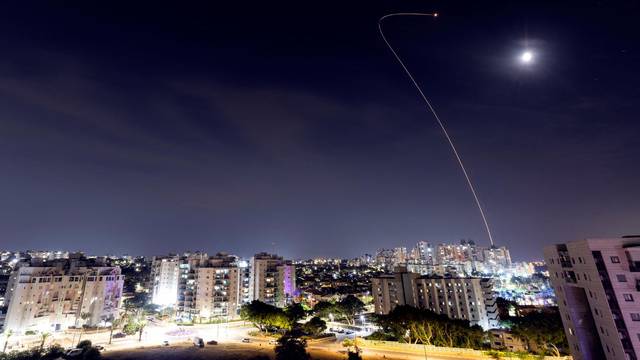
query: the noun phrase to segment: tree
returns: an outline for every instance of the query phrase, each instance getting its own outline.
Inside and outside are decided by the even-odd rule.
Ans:
[[[546,354],[550,354],[554,356],[561,356],[561,348],[567,348],[567,340],[565,336],[561,318],[558,314],[530,313],[523,317],[515,317],[510,319],[513,324],[511,330],[514,335],[526,341],[529,345],[534,344],[539,348],[542,355]]]
[[[268,331],[273,328],[278,329],[290,329],[292,325],[289,318],[282,309],[265,303],[258,300],[255,300],[250,303],[242,306],[240,311],[240,315],[243,320],[252,322],[260,331]]]
[[[422,309],[417,309],[407,305],[395,307],[388,315],[377,315],[373,320],[381,327],[384,334],[378,334],[377,336],[388,334],[393,338],[401,342],[420,343],[427,345],[481,349],[483,344],[484,334],[483,330],[478,326],[470,326],[469,322],[463,320],[451,319],[442,314],[437,314],[431,311]]]
[[[92,342],[89,340],[82,340],[84,341],[80,341],[77,345],[76,348],[82,349],[82,357],[80,357],[84,360],[97,360],[101,358],[100,352],[96,347],[92,346]]]
[[[276,352],[275,360],[305,360],[310,359],[310,355],[306,351],[306,341],[302,339],[286,334],[278,340],[278,344],[275,348],[275,354]]]
[[[354,319],[356,315],[364,311],[364,303],[353,295],[349,295],[336,304],[336,310],[341,313],[349,325],[354,325]]]
[[[303,307],[300,303],[293,303],[285,308],[285,313],[291,324],[291,326],[295,325],[298,321],[302,319],[306,316],[306,312]]]
[[[325,321],[320,318],[316,316],[312,318],[304,324],[303,323],[302,329],[304,332],[312,336],[316,336],[322,333],[326,330],[327,326]]]
[[[3,349],[3,353],[6,353],[6,351],[9,341],[10,337],[15,333],[12,332],[14,331],[10,329],[4,332],[5,336],[5,341]]]
[[[145,327],[146,327],[146,321],[144,320],[140,320],[138,323],[139,341],[140,342],[141,342],[141,338]]]
[[[95,347],[91,347],[87,349],[83,352],[82,360],[96,360],[101,359],[101,355],[99,350]]]
[[[118,328],[124,324],[125,318],[123,317],[115,318],[112,314],[110,317],[111,322],[109,340],[108,344],[112,344],[113,333],[115,328]]]
[[[320,301],[314,306],[313,311],[314,315],[325,319],[329,318],[329,315],[336,312],[336,309],[335,304],[332,303],[327,301]]]
[[[85,324],[87,319],[91,318],[92,314],[87,312],[84,312],[80,314],[80,318],[84,321],[83,322],[80,333],[80,335],[78,340],[79,342],[84,332]]]
[[[76,348],[84,349],[88,349],[88,348],[92,347],[92,342],[89,340],[83,340],[77,343]]]
[[[49,332],[42,332],[40,336],[41,336],[40,350],[39,348],[39,350],[41,354],[44,348],[44,345],[46,341],[51,335]]]

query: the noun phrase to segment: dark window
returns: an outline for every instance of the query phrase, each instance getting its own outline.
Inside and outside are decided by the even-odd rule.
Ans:
[[[620,260],[618,256],[611,256],[610,258],[612,263],[620,263]]]
[[[630,316],[631,314],[631,319],[634,321],[640,321],[640,313],[631,313]]]
[[[626,276],[623,274],[617,274],[616,277],[619,282],[627,282]]]
[[[633,301],[633,297],[632,294],[623,294],[623,297],[625,301],[629,302]]]

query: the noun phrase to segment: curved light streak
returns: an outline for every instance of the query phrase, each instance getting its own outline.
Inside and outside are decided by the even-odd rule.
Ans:
[[[421,97],[427,106],[428,110],[432,113],[443,132],[452,150],[463,173],[469,188],[472,194],[482,219],[492,247],[495,246],[490,228],[482,206],[474,186],[461,158],[447,130],[431,103],[426,96],[420,86],[398,54],[387,39],[383,31],[382,24],[384,20],[391,17],[412,16],[423,16],[438,17],[438,13],[393,13],[382,16],[378,21],[378,26],[379,32],[382,38],[415,87],[418,91]]]

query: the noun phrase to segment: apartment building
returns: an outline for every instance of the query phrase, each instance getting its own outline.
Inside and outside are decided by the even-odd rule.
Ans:
[[[151,273],[152,291],[152,303],[161,306],[174,306],[177,301],[178,288],[180,276],[180,257],[176,256],[168,256],[166,257],[154,257],[152,261]]]
[[[178,256],[158,257],[154,258],[152,266],[153,292],[153,303],[165,306],[171,306],[175,308],[177,317],[186,320],[196,319],[200,320],[231,319],[238,316],[240,306],[248,301],[248,275],[246,262],[240,261],[237,257],[224,253],[219,253],[213,256],[204,253],[196,252]]]
[[[372,279],[372,292],[374,299],[374,306],[377,314],[386,314],[399,305],[407,305],[432,311],[437,313],[446,315],[451,318],[469,321],[471,325],[478,325],[485,329],[489,329],[497,326],[498,318],[497,308],[492,281],[488,279],[467,277],[461,278],[426,276],[408,272],[400,268],[392,275],[385,275]]]
[[[620,238],[579,240],[545,247],[544,252],[552,284],[554,289],[573,360],[591,359],[637,359],[640,355],[640,236],[628,236]]]
[[[11,274],[6,295],[7,311],[4,323],[4,330],[11,330],[19,334],[29,330],[50,331],[60,331],[72,326],[90,325],[94,326],[119,317],[119,308],[121,304],[124,279],[119,267],[101,266],[78,256],[70,260],[60,260],[45,264],[21,263]]]
[[[290,261],[286,261],[281,257],[273,254],[263,253],[259,253],[252,257],[250,264],[249,297],[252,300],[259,300],[266,303],[277,306],[282,307],[291,302],[295,293],[296,286],[295,267]]]

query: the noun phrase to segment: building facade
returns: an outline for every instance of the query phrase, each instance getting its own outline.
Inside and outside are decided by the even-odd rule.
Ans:
[[[259,300],[277,306],[283,306],[291,301],[295,290],[295,267],[289,262],[275,255],[265,254],[257,254],[250,263],[221,252],[211,257],[205,253],[194,253],[181,256],[158,257],[153,260],[153,302],[160,305],[175,307],[176,317],[185,321],[197,319],[205,321],[237,318],[242,305],[253,300]]]
[[[6,296],[7,310],[3,330],[11,330],[19,334],[29,330],[48,331],[58,331],[74,326],[88,325],[93,326],[119,318],[119,308],[121,304],[124,279],[119,267],[93,266],[75,266],[67,262],[55,264],[57,266],[31,266],[27,264],[18,267],[11,275]]]
[[[637,359],[640,355],[640,236],[606,239],[587,239],[544,247],[545,258],[561,315],[565,332],[573,358],[577,360],[588,359]]]
[[[178,288],[180,276],[180,258],[177,256],[168,256],[166,257],[154,257],[152,261],[151,275],[152,287],[152,303],[161,306],[174,306],[177,301]]]
[[[263,253],[259,253],[252,257],[250,264],[249,293],[250,300],[258,300],[276,306],[282,307],[291,302],[295,294],[296,286],[295,267],[290,261],[286,261],[281,257],[273,254]]]
[[[489,329],[498,326],[498,314],[492,280],[482,278],[459,278],[424,276],[399,269],[392,275],[385,275],[372,279],[372,293],[374,300],[375,313],[386,314],[399,305],[407,305],[432,311],[439,314],[443,314],[453,319],[467,320],[472,325],[478,325],[485,329]]]

